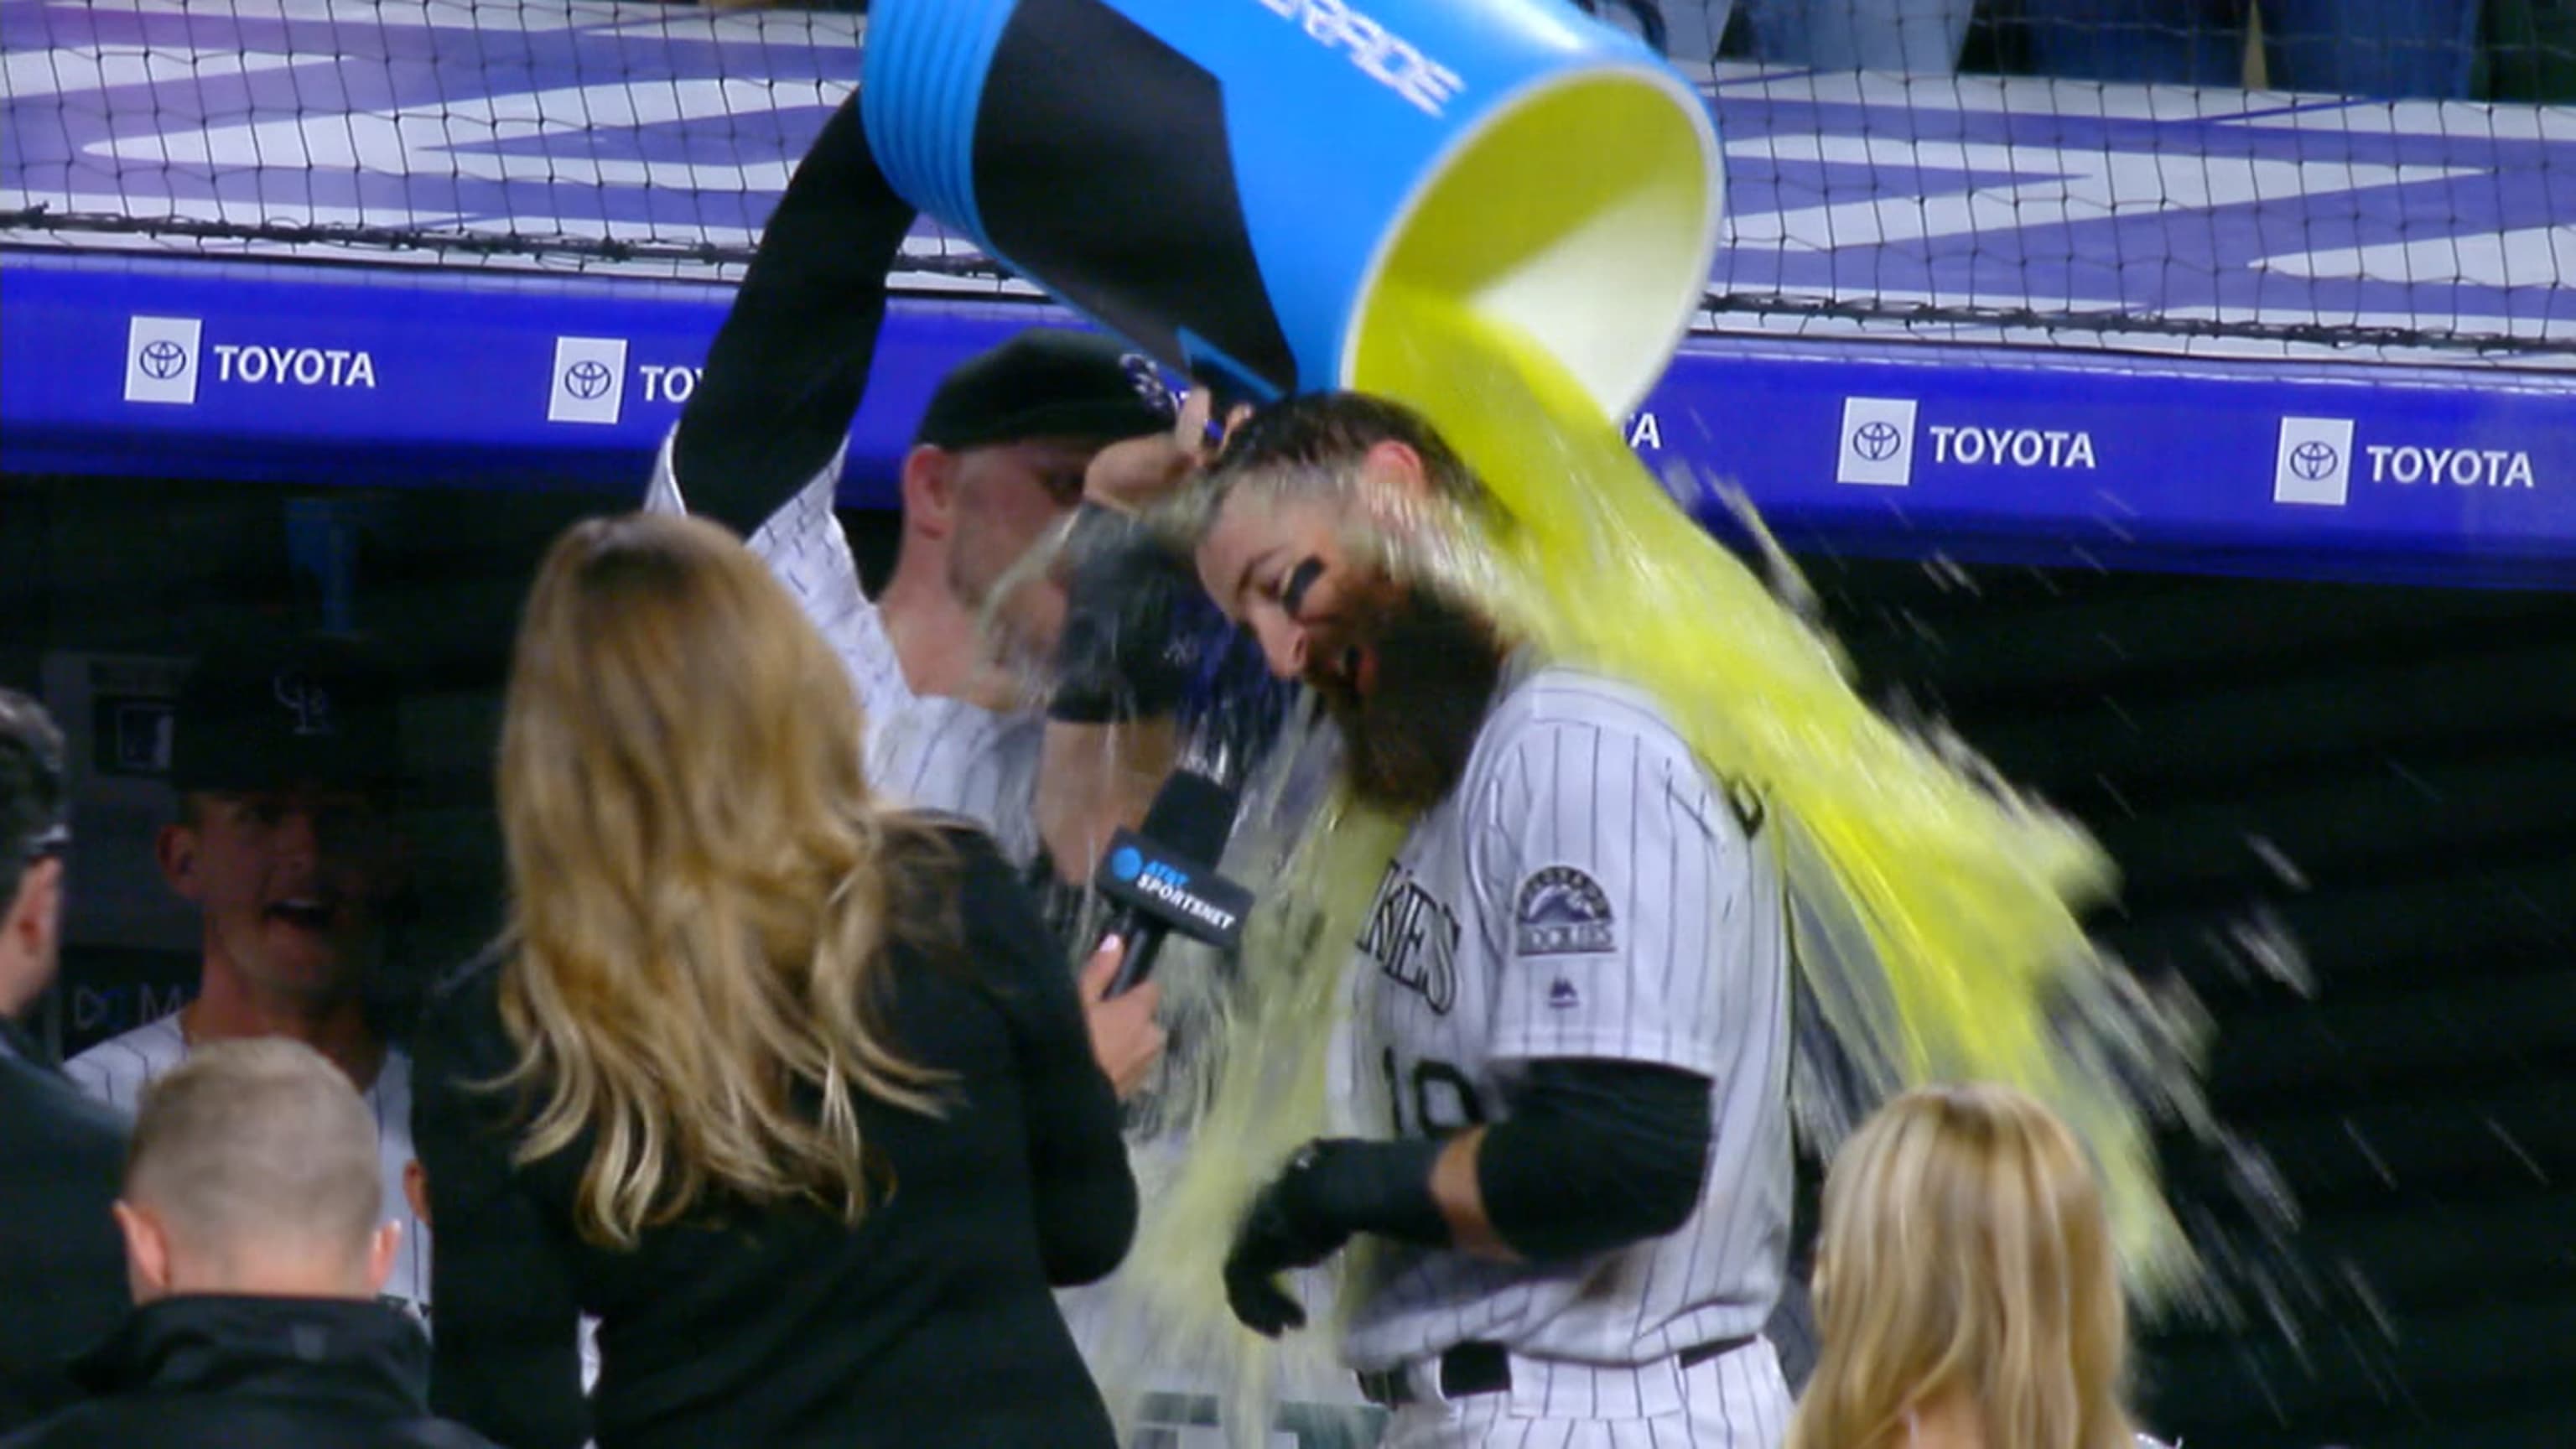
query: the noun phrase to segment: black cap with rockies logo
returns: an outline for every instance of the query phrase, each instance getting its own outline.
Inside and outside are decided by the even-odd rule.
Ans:
[[[940,383],[920,421],[914,441],[954,451],[1047,438],[1112,441],[1170,430],[1177,415],[1177,400],[1150,359],[1103,335],[1041,327],[1027,331],[961,365]]]
[[[393,674],[358,644],[313,636],[267,644],[229,645],[208,651],[183,683],[172,724],[171,782],[182,793],[270,790],[300,786],[377,791],[392,790],[401,780],[398,682]]]

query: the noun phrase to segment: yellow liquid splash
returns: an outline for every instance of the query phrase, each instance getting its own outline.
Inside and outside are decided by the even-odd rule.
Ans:
[[[1792,899],[1797,968],[1818,1020],[1803,1024],[1797,1110],[1811,1150],[1828,1151],[1880,1100],[1910,1085],[1976,1079],[2019,1085],[2057,1109],[2095,1151],[2131,1287],[2143,1301],[2163,1301],[2195,1276],[2191,1249],[2161,1193],[2146,1123],[2158,1111],[2197,1116],[2195,1017],[2161,1014],[2088,938],[2077,913],[2112,890],[2112,865],[2076,824],[2013,794],[1960,753],[1899,729],[1854,693],[1833,647],[1736,556],[1684,514],[1575,380],[1523,335],[1444,297],[1391,285],[1381,289],[1357,363],[1355,385],[1421,410],[1484,481],[1508,522],[1457,540],[1454,560],[1429,562],[1552,660],[1628,681],[1650,692],[1711,773],[1758,790],[1784,828],[1774,834]],[[1830,1035],[1833,1061],[1817,1061],[1816,1025]]]
[[[2199,1283],[2198,1264],[2160,1190],[2147,1124],[2159,1112],[2206,1125],[2195,1078],[2200,1019],[2148,997],[2086,937],[2078,912],[2111,891],[2112,866],[2079,827],[2007,791],[1962,753],[1896,728],[1853,692],[1833,646],[1673,502],[1578,383],[1524,336],[1447,298],[1388,282],[1380,287],[1354,373],[1356,386],[1421,410],[1484,480],[1500,517],[1427,516],[1390,548],[1392,561],[1465,599],[1552,659],[1647,689],[1713,776],[1761,791],[1788,887],[1803,1011],[1792,1094],[1806,1148],[1821,1157],[1884,1098],[1917,1083],[1979,1079],[2020,1085],[2059,1111],[2095,1153],[2132,1294],[2151,1306]],[[1265,892],[1234,976],[1194,949],[1166,954],[1166,999],[1217,1045],[1165,1105],[1184,1145],[1152,1166],[1135,1257],[1120,1276],[1121,1325],[1092,1356],[1114,1406],[1132,1419],[1140,1390],[1179,1376],[1231,1385],[1221,1416],[1234,1443],[1258,1444],[1274,1404],[1334,1378],[1331,1315],[1310,1300],[1315,1325],[1274,1346],[1236,1326],[1225,1306],[1218,1268],[1250,1195],[1308,1137],[1350,1129],[1349,1105],[1331,1100],[1329,1059],[1360,922],[1407,824],[1335,800],[1308,822],[1276,821],[1255,802],[1227,869]]]

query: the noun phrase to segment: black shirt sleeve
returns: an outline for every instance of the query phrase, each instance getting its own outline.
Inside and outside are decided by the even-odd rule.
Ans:
[[[122,1241],[109,1210],[120,1190],[131,1123],[124,1114],[90,1099],[56,1068],[39,1060],[33,1042],[0,1017],[0,1142],[0,1434],[79,1397],[68,1367],[72,1359],[114,1331],[132,1309]]]
[[[440,1416],[458,1420],[512,1449],[579,1449],[590,1437],[578,1350],[579,1309],[571,1278],[570,1249],[513,1172],[508,1096],[475,1088],[507,1071],[512,1062],[497,1012],[497,962],[485,961],[442,989],[428,1006],[415,1042],[414,1148],[427,1176],[432,1240],[432,1406]]]
[[[1040,1253],[1050,1282],[1061,1287],[1105,1278],[1123,1258],[1135,1232],[1138,1201],[1114,1090],[1094,1058],[1085,1017],[1061,949],[1029,896],[989,843],[978,837],[969,852],[964,898],[966,946],[1009,1020],[1025,1123]]]
[[[1524,1257],[1545,1262],[1583,1256],[1673,1232],[1688,1220],[1699,1199],[1713,1137],[1710,1080],[1669,1066],[1585,1058],[1534,1062],[1508,1119],[1488,1129],[1478,1151],[1478,1184],[1488,1219],[1504,1241]]]
[[[818,474],[842,446],[859,406],[886,308],[886,276],[917,213],[892,190],[867,147],[855,91],[834,114],[799,164],[768,224],[679,423],[672,466],[692,513],[718,521],[747,536]]]

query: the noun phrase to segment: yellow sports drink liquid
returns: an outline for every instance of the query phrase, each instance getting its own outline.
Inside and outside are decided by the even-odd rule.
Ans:
[[[2099,1156],[2132,1286],[2152,1300],[2188,1281],[2192,1254],[2161,1194],[2143,1115],[2149,1107],[2193,1108],[2192,1021],[2157,1016],[2087,937],[2077,913],[2113,886],[2112,866],[2076,825],[2016,796],[1961,757],[1895,727],[1855,694],[1830,643],[1777,598],[1762,578],[1683,513],[1580,386],[1525,335],[1452,297],[1394,285],[1380,290],[1362,342],[1355,385],[1421,410],[1484,481],[1505,517],[1415,561],[1553,659],[1646,688],[1713,774],[1758,790],[1784,828],[1771,833],[1789,883],[1802,981],[1864,1090],[1844,1093],[1805,1077],[1798,1106],[1812,1145],[1829,1146],[1883,1095],[1920,1083],[1984,1078],[2025,1087],[2064,1114]],[[2104,1055],[2147,1066],[2156,1102],[2138,1101],[2133,1074],[2103,1071]]]
[[[2161,1193],[2146,1123],[2158,1111],[2202,1124],[2196,1073],[2200,1021],[2184,1004],[2153,1001],[2087,938],[2078,913],[2112,889],[2112,867],[2080,827],[2012,793],[1963,752],[1897,729],[1854,693],[1833,645],[1683,511],[1629,449],[1598,401],[1526,333],[1479,310],[1456,290],[1405,285],[1400,269],[1374,296],[1353,382],[1424,412],[1488,487],[1494,516],[1429,507],[1380,538],[1392,565],[1469,603],[1553,660],[1630,682],[1649,691],[1713,776],[1762,793],[1787,887],[1801,997],[1792,1103],[1809,1151],[1825,1155],[1879,1102],[1912,1084],[1977,1078],[2019,1085],[2055,1108],[2093,1149],[2133,1293],[2151,1304],[2199,1283],[2196,1261]],[[1300,1142],[1372,1120],[1333,1093],[1335,1031],[1361,921],[1408,824],[1337,800],[1288,847],[1232,867],[1265,890],[1232,983],[1214,990],[1205,1034],[1222,1042],[1178,1093],[1189,1145],[1145,1170],[1147,1207],[1126,1281],[1133,1335],[1094,1366],[1113,1397],[1177,1363],[1200,1363],[1238,1386],[1223,1416],[1234,1443],[1257,1444],[1270,1402],[1331,1378],[1331,1316],[1310,1299],[1313,1328],[1272,1346],[1239,1329],[1225,1309],[1218,1270],[1249,1196]],[[1187,994],[1207,969],[1166,959],[1166,990]],[[1368,1239],[1345,1252],[1343,1283],[1365,1282]]]
[[[1452,297],[1395,285],[1380,290],[1357,364],[1357,386],[1410,404],[1428,416],[1489,488],[1498,518],[1429,509],[1387,541],[1391,563],[1463,598],[1554,660],[1632,682],[1651,693],[1712,775],[1762,792],[1791,898],[1794,957],[1808,1016],[1799,1023],[1792,1096],[1809,1151],[1825,1154],[1880,1101],[1911,1084],[1975,1078],[2017,1084],[2049,1103],[2087,1140],[2098,1163],[2132,1292],[2150,1304],[2200,1284],[2197,1263],[2161,1193],[2146,1124],[2159,1111],[2205,1126],[2195,1075],[2201,1023],[2184,1003],[2152,1001],[2087,938],[2078,914],[2113,886],[2111,865],[2079,827],[2014,794],[1964,754],[1895,728],[1853,692],[1832,644],[1672,501],[1586,391],[1525,335]],[[1282,1385],[1330,1378],[1331,1318],[1310,1301],[1315,1328],[1274,1347],[1237,1329],[1224,1307],[1218,1269],[1248,1197],[1300,1141],[1358,1127],[1332,1093],[1334,1032],[1361,919],[1408,824],[1338,801],[1271,857],[1237,865],[1267,893],[1211,1032],[1224,1043],[1184,1092],[1192,1142],[1150,1182],[1129,1288],[1135,1296],[1131,1364],[1096,1363],[1111,1391],[1173,1361],[1207,1362],[1239,1387],[1224,1416],[1235,1443],[1252,1443]],[[1365,1238],[1346,1253],[1344,1282],[1365,1281]],[[1167,987],[1191,979],[1166,963]]]

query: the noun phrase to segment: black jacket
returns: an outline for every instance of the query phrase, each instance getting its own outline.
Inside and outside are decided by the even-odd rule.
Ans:
[[[81,1383],[101,1395],[0,1443],[0,1449],[494,1449],[487,1440],[459,1426],[434,1419],[425,1407],[428,1343],[417,1325],[399,1309],[372,1301],[182,1295],[136,1309],[123,1331],[79,1363]]]
[[[953,1074],[948,1112],[938,1118],[856,1098],[864,1140],[895,1186],[856,1226],[803,1204],[700,1204],[679,1222],[647,1227],[629,1252],[579,1239],[573,1211],[588,1140],[527,1165],[514,1160],[521,1118],[512,1093],[475,1089],[506,1074],[517,1055],[499,1018],[497,961],[466,969],[435,992],[415,1043],[414,1141],[428,1177],[435,1236],[435,1407],[516,1449],[575,1449],[590,1434],[601,1449],[821,1449],[1115,1449],[1110,1421],[1048,1289],[1108,1274],[1128,1247],[1138,1208],[1112,1089],[1095,1062],[1069,968],[1021,886],[984,836],[957,832],[958,866],[900,889],[910,909],[944,904],[963,928],[963,960],[893,945],[885,1014],[891,1040],[918,1065]],[[599,1319],[600,1378],[584,1403],[574,1336],[582,1312]]]
[[[128,1128],[122,1115],[89,1099],[53,1066],[38,1059],[35,1046],[12,1023],[0,1018],[0,1433],[6,1433],[72,1397],[67,1364],[113,1331],[131,1309],[121,1242],[109,1212],[121,1183]]]

